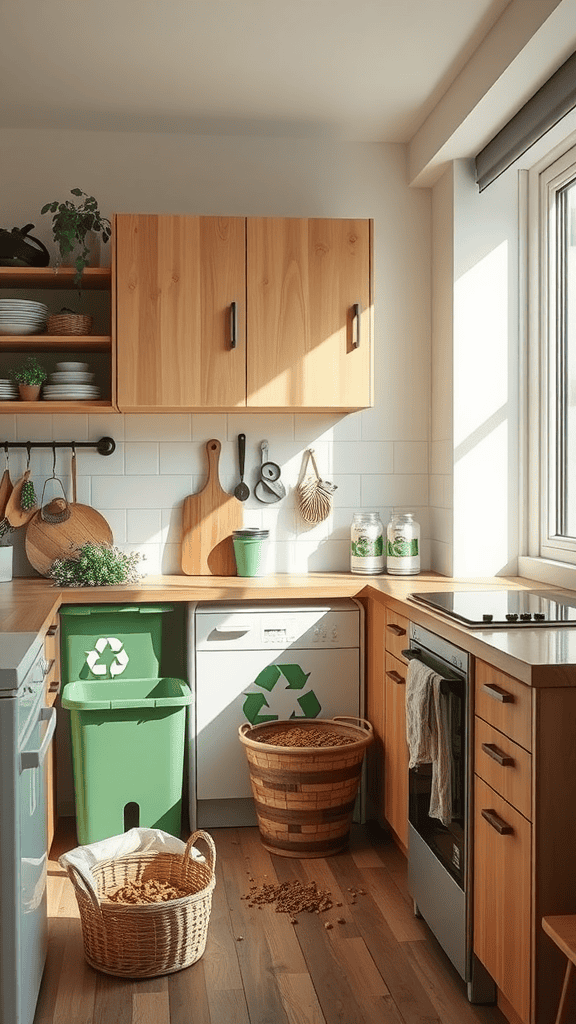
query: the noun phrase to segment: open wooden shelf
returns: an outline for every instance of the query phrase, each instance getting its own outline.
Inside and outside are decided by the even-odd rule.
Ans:
[[[86,268],[83,272],[81,282],[79,287],[74,284],[74,278],[76,271],[74,267],[0,267],[0,287],[13,288],[83,290],[109,290],[111,286],[111,271],[110,267]]]
[[[97,335],[26,335],[22,336],[10,335],[0,335],[0,351],[19,351],[23,349],[32,349],[50,351],[69,349],[83,351],[87,350],[108,351],[111,346],[111,336]]]
[[[108,411],[117,412],[115,407],[109,399],[100,400],[46,401],[41,399],[37,401],[25,402],[20,400],[10,401],[0,401],[0,415],[13,413],[20,414],[41,414],[45,415],[55,413],[83,413]]]

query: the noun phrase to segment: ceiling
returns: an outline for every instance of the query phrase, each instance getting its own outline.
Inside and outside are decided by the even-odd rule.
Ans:
[[[63,128],[122,131],[172,131],[396,142],[409,142],[511,0],[35,0],[32,5],[21,0],[0,0],[2,31],[0,35],[0,79],[3,83],[0,128]]]

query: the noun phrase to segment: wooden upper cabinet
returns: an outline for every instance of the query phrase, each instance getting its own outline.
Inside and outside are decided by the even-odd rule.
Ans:
[[[193,408],[215,409],[245,407],[245,218],[139,215],[116,215],[115,220],[117,376],[117,396],[119,411],[183,410]]]
[[[372,232],[369,220],[247,218],[247,406],[257,408],[279,408],[350,409],[373,405],[372,370],[372,338],[373,322],[371,268]]]

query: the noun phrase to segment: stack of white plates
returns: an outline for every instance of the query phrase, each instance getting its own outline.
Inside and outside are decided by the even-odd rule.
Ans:
[[[101,392],[99,387],[87,384],[77,383],[78,384],[69,383],[67,384],[45,384],[42,392],[44,400],[61,401],[94,400],[100,397]]]
[[[0,401],[9,401],[18,399],[19,395],[18,386],[12,381],[8,379],[0,379]]]
[[[0,335],[28,335],[38,333],[46,329],[48,316],[48,308],[45,304],[29,300],[11,299],[0,299]]]
[[[89,365],[85,363],[68,361],[57,363],[57,371],[49,376],[49,382],[43,386],[43,396],[44,400],[63,401],[98,399],[101,395],[100,388],[92,384],[95,374],[89,371]]]

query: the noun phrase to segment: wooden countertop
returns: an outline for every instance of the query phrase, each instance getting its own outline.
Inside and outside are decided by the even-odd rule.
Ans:
[[[21,578],[0,584],[0,632],[45,632],[62,604],[198,601],[239,601],[313,599],[350,597],[387,602],[398,613],[443,636],[478,657],[532,685],[576,685],[576,628],[548,627],[472,631],[409,600],[410,593],[438,590],[487,590],[500,588],[558,590],[545,584],[516,577],[453,579],[429,572],[414,577],[368,576],[328,572],[298,575],[280,574],[259,578],[222,577],[148,576],[136,584],[101,588],[58,588],[45,578]]]

